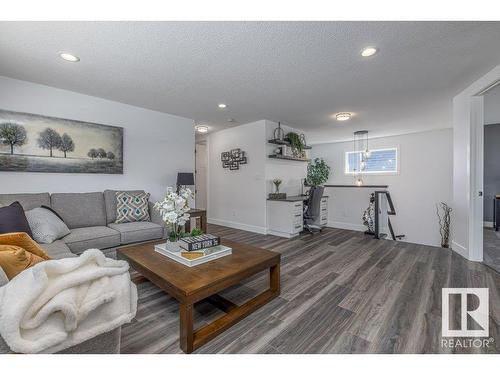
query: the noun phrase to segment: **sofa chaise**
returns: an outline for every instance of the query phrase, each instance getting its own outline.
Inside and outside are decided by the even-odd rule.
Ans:
[[[153,204],[149,202],[150,221],[134,222],[116,224],[116,190],[107,190],[103,192],[79,193],[56,193],[0,194],[0,207],[9,205],[17,200],[26,211],[41,206],[49,206],[59,214],[70,230],[68,235],[50,244],[40,244],[51,258],[58,259],[77,256],[89,248],[98,248],[109,257],[116,258],[116,247],[134,243],[164,238],[165,234],[164,225],[158,213],[153,208]],[[119,353],[120,345],[121,327],[63,351],[60,353]],[[0,337],[0,353],[12,353],[5,341]],[[132,192],[143,192],[138,190]]]

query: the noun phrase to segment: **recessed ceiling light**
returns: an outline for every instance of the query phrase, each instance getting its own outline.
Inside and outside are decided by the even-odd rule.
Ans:
[[[72,62],[79,62],[80,60],[81,59],[77,56],[67,52],[60,52],[59,54],[61,58],[65,60],[65,61]]]
[[[199,126],[195,126],[196,131],[200,133],[207,133],[208,131],[209,130],[207,126],[201,125],[197,125]]]
[[[224,109],[228,106],[226,105],[227,104],[222,103],[218,104],[218,107],[222,109]]]
[[[347,112],[340,112],[342,113],[337,113],[335,116],[337,121],[346,121],[350,119],[351,117],[351,113]]]
[[[361,56],[365,57],[369,57],[374,55],[378,52],[378,48],[376,47],[365,47],[361,52]]]

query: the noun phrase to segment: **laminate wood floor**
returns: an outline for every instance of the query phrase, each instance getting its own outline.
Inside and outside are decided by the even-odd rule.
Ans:
[[[488,228],[484,227],[483,230],[483,251],[484,263],[494,269],[498,272],[500,272],[500,231],[496,231],[492,228]]]
[[[482,264],[467,261],[450,250],[407,243],[374,239],[359,232],[329,228],[319,234],[302,236],[290,240],[268,235],[262,235],[210,224],[209,232],[234,240],[276,251],[282,254],[281,275],[282,288],[281,295],[196,351],[195,353],[461,353],[500,353],[500,274]],[[139,296],[138,311],[135,320],[122,328],[121,353],[180,353],[178,303],[145,279],[137,278]],[[489,287],[490,335],[495,340],[486,348],[441,348],[441,291],[442,287]],[[257,294],[267,286],[269,276],[264,272],[251,278],[244,283],[226,290],[222,295],[238,304]],[[203,324],[219,316],[221,312],[208,303],[202,302],[195,306],[195,322]]]

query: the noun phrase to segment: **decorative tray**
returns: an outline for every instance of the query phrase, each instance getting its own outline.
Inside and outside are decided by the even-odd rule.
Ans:
[[[155,251],[177,262],[189,267],[193,267],[228,255],[232,254],[232,248],[223,245],[219,245],[204,249],[193,251],[187,251],[181,248],[178,243],[167,242],[159,245],[155,245]]]

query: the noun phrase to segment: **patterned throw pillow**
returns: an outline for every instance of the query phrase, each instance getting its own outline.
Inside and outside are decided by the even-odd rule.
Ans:
[[[150,221],[149,209],[148,204],[150,194],[144,192],[140,193],[120,192],[116,192],[117,204],[117,218],[115,223],[120,223],[144,221]]]
[[[69,234],[70,231],[64,222],[51,208],[39,207],[26,211],[25,214],[33,234],[33,239],[39,243],[49,244]]]

